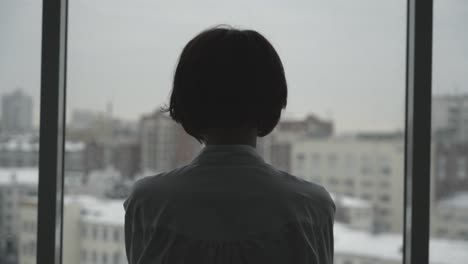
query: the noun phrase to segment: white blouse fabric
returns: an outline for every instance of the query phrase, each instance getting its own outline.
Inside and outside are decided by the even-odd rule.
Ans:
[[[190,264],[194,263],[217,264],[257,264],[261,263],[322,264],[333,264],[333,226],[335,206],[328,192],[321,186],[295,177],[266,163],[253,147],[248,145],[208,145],[202,149],[198,156],[189,164],[171,171],[144,178],[136,182],[131,193],[124,203],[125,211],[125,235],[126,251],[129,264]]]

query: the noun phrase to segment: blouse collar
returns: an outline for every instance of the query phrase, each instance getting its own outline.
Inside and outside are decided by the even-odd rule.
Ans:
[[[206,164],[207,163],[217,164],[222,163],[237,164],[242,163],[257,162],[264,163],[264,160],[261,156],[257,151],[255,147],[248,145],[235,144],[233,145],[207,145],[202,149],[198,155],[193,161],[192,163]]]

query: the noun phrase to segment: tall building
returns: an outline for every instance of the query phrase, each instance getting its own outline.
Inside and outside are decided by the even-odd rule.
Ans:
[[[33,114],[33,108],[32,98],[24,93],[19,89],[9,94],[2,95],[2,133],[9,134],[28,133],[33,130],[33,122],[32,118]]]
[[[63,219],[63,237],[62,250],[63,260],[68,264],[95,263],[101,263],[124,264],[128,263],[126,259],[124,245],[124,217],[123,200],[106,200],[95,198],[91,196],[79,195],[81,196],[65,196],[64,202]],[[19,244],[18,259],[20,264],[36,264],[37,224],[37,201],[36,197],[29,197],[22,200],[19,213],[20,217],[19,225],[22,227],[19,233]]]
[[[0,169],[0,263],[15,263],[18,245],[18,232],[22,227],[18,225],[19,221],[19,214],[20,202],[24,194],[37,195],[38,173],[37,168],[17,168],[15,169]],[[9,259],[11,261],[7,261],[5,258]]]
[[[330,137],[333,133],[333,123],[330,121],[322,120],[313,115],[310,114],[301,120],[286,119],[279,122],[277,126],[272,132],[272,133],[262,138],[259,138],[257,147],[258,151],[266,161],[270,163],[279,169],[290,172],[291,166],[291,147],[294,142],[300,140],[318,138],[325,138]]]
[[[140,122],[140,135],[141,167],[142,171],[159,172],[167,171],[190,162],[198,153],[202,146],[196,140],[186,133],[180,125],[176,123],[163,113],[156,112],[142,118]]]
[[[468,142],[468,94],[461,95],[439,95],[433,97],[432,106],[432,127],[434,136],[433,140],[441,141],[441,140],[445,141]]]
[[[374,217],[374,232],[388,232],[401,233],[403,222],[404,143],[402,138],[385,140],[377,139],[342,138],[326,138],[324,139],[308,139],[293,143],[291,151],[291,171],[294,175],[319,184],[323,186],[333,194],[359,198],[370,203],[373,209]]]

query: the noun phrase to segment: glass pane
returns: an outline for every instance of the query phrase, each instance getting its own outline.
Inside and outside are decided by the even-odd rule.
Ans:
[[[42,1],[35,1],[21,0],[19,1],[0,1],[0,108],[1,119],[0,124],[0,263],[12,264],[21,263],[36,263],[37,200],[38,176],[39,142],[41,46]]]
[[[468,133],[468,32],[465,28],[468,23],[468,2],[453,0],[434,0],[433,57],[432,141],[431,188],[431,230],[430,253],[431,263],[452,263],[457,264],[466,263],[468,255]]]
[[[281,169],[325,187],[332,193],[338,208],[335,230],[335,263],[401,263],[402,256],[404,133],[406,41],[406,0],[312,1],[176,1],[75,1],[70,0],[67,109],[66,188],[65,219],[64,258],[81,263],[126,263],[123,236],[124,213],[122,203],[135,179],[171,169],[191,161],[202,147],[166,116],[157,113],[157,109],[167,103],[175,65],[182,48],[195,34],[208,27],[222,23],[258,30],[272,42],[283,61],[289,86],[288,105],[280,123],[273,133],[258,140],[257,149],[266,161]]]

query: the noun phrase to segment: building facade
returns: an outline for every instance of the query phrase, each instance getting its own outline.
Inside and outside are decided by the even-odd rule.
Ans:
[[[295,142],[292,147],[291,157],[292,173],[294,175],[319,184],[323,186],[330,192],[339,195],[358,198],[370,202],[373,208],[375,223],[374,232],[388,232],[401,233],[403,222],[403,207],[404,153],[403,140],[399,139],[393,140],[365,140],[354,138],[329,138],[327,139],[311,139]]]
[[[2,95],[2,134],[17,134],[28,133],[32,132],[33,128],[33,108],[32,97],[25,94],[19,89],[9,94]]]

